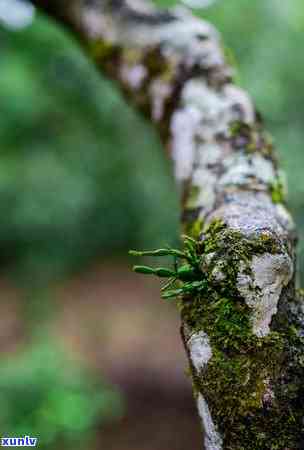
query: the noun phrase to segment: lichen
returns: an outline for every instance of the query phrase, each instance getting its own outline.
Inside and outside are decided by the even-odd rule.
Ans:
[[[254,334],[258,336],[266,336],[270,331],[270,325],[273,315],[277,313],[278,304],[282,290],[289,282],[293,274],[292,270],[293,266],[290,257],[286,254],[275,254],[265,253],[262,255],[253,255],[249,274],[247,266],[242,266],[238,274],[237,283],[238,289],[248,306],[252,309],[251,320]]]
[[[213,421],[206,401],[200,393],[199,393],[197,398],[197,402],[199,414],[202,421],[204,432],[204,446],[205,450],[222,450],[222,439],[217,430]]]
[[[204,368],[212,356],[212,351],[209,340],[208,336],[203,330],[197,333],[193,333],[187,343],[190,353],[190,357],[193,365],[197,371],[199,371]]]
[[[151,108],[152,110],[152,117],[154,121],[159,122],[163,118],[165,111],[166,103],[170,97],[173,88],[170,83],[165,81],[160,77],[152,81],[150,85],[149,92],[152,102]]]
[[[204,208],[205,213],[211,211],[215,205],[216,197],[216,189],[218,181],[217,175],[210,170],[206,168],[202,167],[198,167],[193,171],[191,183],[193,188],[196,188],[198,194],[193,198],[191,200],[191,207],[194,208]],[[188,201],[187,206],[188,208]]]
[[[131,89],[137,90],[141,88],[147,74],[146,68],[141,64],[137,64],[133,65],[130,66],[126,64],[122,64],[120,71],[120,76],[123,82],[127,84]]]
[[[173,137],[172,144],[172,156],[175,166],[175,176],[178,181],[183,181],[188,179],[192,172],[195,153],[195,143],[194,136],[201,117],[200,111],[192,106],[188,106],[180,110],[177,110],[173,115],[171,122],[171,133]]]
[[[225,170],[223,176],[218,180],[221,187],[232,186],[236,186],[249,185],[253,184],[253,179],[255,179],[255,188],[260,184],[261,188],[269,184],[274,183],[276,174],[272,162],[261,154],[257,153],[250,155],[243,153],[235,153],[225,159],[223,166]]]

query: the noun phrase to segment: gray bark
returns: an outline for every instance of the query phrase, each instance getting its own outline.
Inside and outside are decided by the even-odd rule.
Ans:
[[[208,276],[208,293],[198,297],[181,299],[180,304],[183,338],[191,369],[194,391],[204,432],[204,449],[209,450],[295,450],[304,448],[303,427],[304,398],[302,385],[304,361],[303,332],[303,300],[295,288],[295,233],[293,221],[285,206],[281,176],[271,141],[247,93],[233,83],[233,71],[225,62],[219,34],[210,24],[195,17],[184,8],[160,11],[144,0],[33,0],[34,4],[71,29],[100,69],[117,82],[130,101],[154,123],[173,162],[175,177],[181,193],[184,227],[187,233],[202,241],[205,256],[203,270]]]

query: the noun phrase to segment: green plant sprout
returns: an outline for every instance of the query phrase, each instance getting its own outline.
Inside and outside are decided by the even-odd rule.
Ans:
[[[166,248],[147,251],[136,251],[132,250],[128,253],[133,256],[150,256],[155,257],[172,256],[174,260],[173,269],[162,267],[153,268],[148,266],[140,265],[136,265],[132,268],[134,272],[168,279],[161,289],[163,299],[173,299],[180,296],[197,294],[202,291],[207,287],[207,279],[201,268],[203,256],[200,252],[201,243],[188,236],[184,235],[182,236],[184,247],[184,251],[171,248]]]

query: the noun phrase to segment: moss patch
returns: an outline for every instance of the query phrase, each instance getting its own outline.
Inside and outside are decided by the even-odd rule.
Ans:
[[[272,202],[276,204],[281,203],[285,203],[286,199],[286,189],[285,184],[281,177],[278,177],[275,181],[275,182],[270,185],[269,188],[271,194]]]

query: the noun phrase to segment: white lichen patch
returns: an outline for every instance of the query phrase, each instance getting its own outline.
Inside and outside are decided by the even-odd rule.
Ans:
[[[191,361],[197,372],[201,371],[205,367],[212,356],[212,350],[208,336],[205,332],[201,331],[200,332],[193,334],[188,341],[187,344],[190,354]]]
[[[175,166],[175,176],[178,181],[186,180],[191,176],[195,155],[195,141],[194,137],[201,117],[200,111],[196,108],[192,106],[188,106],[174,113],[171,121],[172,147],[172,156]]]
[[[285,206],[281,203],[277,203],[275,207],[276,207],[276,211],[277,213],[278,219],[282,225],[286,230],[291,231],[295,230],[295,224],[291,215],[287,210]]]
[[[161,44],[164,55],[181,61],[188,66],[199,65],[206,68],[217,66],[225,66],[224,57],[219,40],[219,35],[215,28],[207,22],[192,15],[187,8],[179,6],[171,9],[171,20],[158,20],[158,11],[151,3],[130,1],[126,2],[129,12],[119,10],[110,14],[106,4],[92,5],[91,9],[87,5],[82,14],[82,25],[92,37],[105,38],[114,44],[123,45],[127,42],[129,46],[140,48],[157,47]],[[140,14],[152,20],[136,21],[136,26],[132,26],[132,12],[136,15]],[[148,6],[143,8],[144,3]]]
[[[202,423],[204,434],[204,446],[205,450],[222,450],[223,446],[223,441],[220,435],[217,430],[215,425],[212,419],[208,405],[206,401],[201,394],[199,394],[197,400],[198,409],[199,413]]]
[[[95,8],[83,8],[81,12],[79,12],[79,6],[76,2],[76,6],[74,6],[74,14],[76,18],[81,20],[81,27],[85,29],[87,34],[91,39],[95,39],[97,40],[102,39],[107,41],[113,43],[117,42],[117,31],[112,19],[111,19],[105,14],[98,14]],[[73,5],[70,7],[73,8]]]
[[[172,93],[172,86],[170,83],[166,82],[159,78],[156,78],[151,84],[149,89],[149,93],[151,98],[152,108],[152,117],[154,121],[158,122],[163,118],[165,107],[165,103]]]
[[[230,99],[230,103],[235,106],[233,107],[239,109],[242,116],[242,121],[249,124],[253,124],[255,120],[255,110],[251,99],[247,92],[237,86],[231,84],[227,84],[224,88],[224,93],[226,97]]]
[[[205,213],[210,211],[213,209],[216,199],[216,186],[218,181],[218,177],[210,170],[203,168],[197,167],[199,168],[194,169],[192,177],[192,186],[197,189],[197,194],[194,199],[191,199],[191,208],[203,208]]]
[[[210,173],[207,179],[201,177],[201,167],[210,164],[216,164],[223,159],[226,150],[216,143],[216,137],[220,134],[228,135],[231,123],[237,120],[246,120],[250,121],[253,117],[253,111],[251,103],[240,89],[227,86],[223,89],[218,91],[211,88],[203,78],[196,78],[188,81],[183,88],[181,95],[181,108],[174,113],[171,122],[172,150],[176,168],[175,173],[178,180],[184,180],[188,179],[192,171],[194,160],[197,164],[198,175],[193,174],[192,180],[200,178],[199,185],[195,181],[195,186],[201,187],[203,191],[210,180]],[[208,203],[214,205],[213,197]],[[202,200],[209,199],[206,195]],[[251,168],[253,172],[258,169]],[[241,168],[245,165],[242,161]]]
[[[216,283],[220,283],[226,279],[227,277],[224,271],[226,264],[224,260],[220,260],[218,261],[217,261],[211,273],[212,280]]]
[[[206,167],[210,166],[214,166],[220,163],[222,159],[223,155],[223,148],[218,145],[217,143],[213,142],[209,142],[207,143],[203,143],[197,147],[197,155],[196,162],[198,166],[202,166]]]
[[[228,227],[240,232],[246,236],[251,236],[256,234],[258,230],[269,230],[283,239],[288,238],[288,233],[281,223],[277,214],[276,205],[273,204],[268,193],[262,192],[239,191],[230,193],[226,202],[211,214],[208,217],[206,224],[215,219],[221,219]]]
[[[142,85],[147,75],[147,69],[141,64],[131,65],[125,64],[121,66],[120,74],[121,78],[124,83],[128,85],[131,89],[138,90]]]
[[[254,255],[250,267],[251,274],[248,274],[248,268],[243,262],[240,269],[237,280],[237,288],[247,304],[252,309],[251,320],[253,333],[259,337],[263,337],[270,333],[270,324],[273,316],[277,311],[278,304],[282,290],[291,280],[293,273],[293,265],[290,257],[286,254],[272,254],[266,253],[262,255]]]
[[[196,78],[187,82],[182,92],[181,101],[185,106],[190,104],[197,107],[201,111],[202,119],[199,132],[201,137],[206,140],[221,133],[228,134],[230,129],[230,124],[238,120],[246,121],[249,125],[254,119],[254,112],[252,104],[242,89],[227,84],[223,89],[217,91],[211,88],[203,78]]]
[[[272,162],[265,158],[260,154],[248,155],[239,153],[235,153],[228,157],[223,162],[223,166],[225,170],[223,175],[219,181],[220,185],[225,187],[228,186],[245,185],[251,183],[253,177],[254,178],[265,186],[272,184],[276,178],[276,174]]]
[[[200,113],[201,119],[196,131],[197,136],[206,141],[213,139],[216,133],[222,131],[228,126],[225,118],[226,102],[224,98],[209,87],[204,79],[195,79],[189,81],[185,86],[182,93],[181,100],[182,104],[194,106]]]
[[[150,2],[144,2],[140,0],[125,0],[128,7],[140,13],[145,14],[154,14],[156,9],[154,4]]]
[[[224,56],[219,41],[219,35],[213,26],[203,20],[194,17],[186,8],[178,7],[173,10],[177,20],[171,22],[164,27],[159,27],[157,38],[164,43],[163,48],[166,56],[177,56],[184,61],[185,65],[190,67],[195,64],[207,68],[224,65]]]
[[[252,167],[256,177],[265,183],[272,183],[275,179],[276,175],[274,167],[272,161],[265,158],[260,154],[256,153],[251,156],[250,157],[250,163]]]

